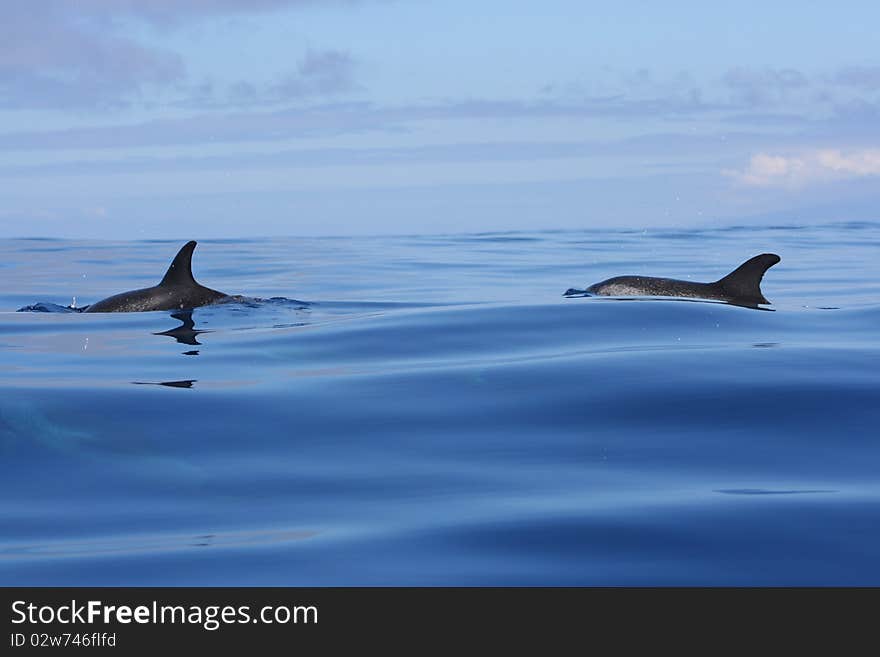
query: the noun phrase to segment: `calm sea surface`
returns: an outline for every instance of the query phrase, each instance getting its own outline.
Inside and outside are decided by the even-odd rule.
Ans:
[[[732,228],[696,231],[577,231],[365,238],[202,240],[193,259],[197,280],[215,289],[265,300],[197,308],[190,317],[162,312],[94,315],[69,312],[14,312],[28,305],[83,306],[117,292],[156,284],[183,241],[117,242],[34,240],[0,240],[0,585],[791,585],[880,584],[880,224],[844,223],[812,227]],[[656,299],[562,298],[562,292],[616,275],[642,274],[711,281],[762,251],[779,253],[783,261],[768,271],[762,287],[773,312],[715,303]]]

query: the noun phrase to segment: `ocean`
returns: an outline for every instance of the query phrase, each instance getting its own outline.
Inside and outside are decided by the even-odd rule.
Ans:
[[[412,236],[200,240],[194,259],[195,277],[204,285],[249,299],[177,313],[80,314],[61,310],[158,282],[183,240],[125,242],[37,239],[0,239],[0,585],[174,586],[549,585],[880,585],[880,223],[837,223],[812,226],[735,226],[705,229],[548,231]],[[765,274],[762,290],[772,304],[757,310],[713,301],[563,297],[563,292],[616,275],[637,274],[711,282],[756,253],[777,252],[783,260]]]

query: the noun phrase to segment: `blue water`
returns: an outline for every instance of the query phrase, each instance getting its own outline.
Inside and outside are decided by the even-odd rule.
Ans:
[[[441,585],[880,584],[880,223],[839,223],[820,226],[648,231],[578,231],[399,237],[201,241],[193,260],[197,279],[215,289],[273,300],[196,308],[190,324],[165,312],[96,315],[13,311],[35,303],[82,306],[114,293],[156,283],[182,242],[0,240],[0,585]],[[769,250],[783,256],[762,283],[773,312],[708,302],[561,297],[565,290],[624,273],[715,280],[752,255]]]

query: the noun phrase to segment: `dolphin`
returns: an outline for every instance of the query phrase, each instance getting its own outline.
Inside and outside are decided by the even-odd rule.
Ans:
[[[701,283],[672,279],[641,276],[621,276],[608,279],[595,284],[584,290],[568,289],[563,296],[570,296],[587,294],[606,296],[664,296],[719,300],[738,305],[755,307],[760,304],[771,304],[761,293],[760,283],[767,269],[780,262],[781,258],[775,254],[765,253],[749,259],[725,277],[710,283]]]
[[[192,272],[192,254],[198,242],[189,240],[178,252],[160,283],[153,287],[124,292],[99,301],[85,308],[83,312],[134,312],[164,310],[176,310],[189,309],[217,302],[229,296],[224,293],[202,286],[194,278]]]

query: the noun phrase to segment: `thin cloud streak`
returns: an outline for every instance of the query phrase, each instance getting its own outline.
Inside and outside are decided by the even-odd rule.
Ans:
[[[741,126],[759,126],[776,141],[797,137],[833,143],[835,137],[854,132],[862,136],[880,134],[880,109],[871,104],[845,105],[820,118],[804,115],[757,112],[751,113],[719,105],[661,100],[630,101],[620,98],[600,98],[581,101],[470,100],[428,104],[383,106],[371,102],[317,103],[279,109],[259,109],[246,105],[234,111],[223,109],[196,113],[186,118],[168,118],[130,124],[0,134],[0,150],[11,151],[113,150],[160,147],[274,142],[294,139],[414,131],[420,122],[500,120],[606,120],[635,125],[649,116],[658,126],[663,124],[676,131],[697,121],[713,127],[712,132],[719,135],[730,133],[731,140],[744,130]],[[255,91],[241,90],[242,94],[260,95]],[[322,86],[328,82],[322,77],[315,85]],[[350,83],[342,79],[338,83],[345,88]],[[731,132],[726,126],[740,126]],[[329,72],[332,81],[337,73]]]
[[[39,164],[13,164],[0,167],[0,177],[23,177],[47,175],[74,175],[92,173],[98,174],[224,170],[231,171],[255,168],[288,167],[326,167],[346,164],[371,166],[402,163],[417,163],[533,161],[550,159],[585,158],[641,157],[670,166],[687,166],[687,159],[703,159],[707,150],[721,146],[718,135],[704,136],[664,134],[634,138],[600,141],[465,142],[404,147],[335,147],[288,149],[268,152],[192,156],[128,157],[93,160],[79,159]],[[728,144],[735,152],[747,149],[746,143],[757,144],[763,139],[763,135],[739,133]],[[674,159],[668,154],[675,151]]]
[[[473,100],[435,104],[380,106],[370,102],[320,104],[284,109],[205,113],[179,119],[162,119],[130,125],[0,134],[0,148],[7,150],[47,150],[129,148],[206,143],[233,143],[271,141],[293,138],[408,130],[410,125],[424,121],[448,121],[481,119],[601,118],[624,121],[647,116],[665,116],[674,121],[690,113],[698,116],[702,112],[712,114],[715,110],[704,105],[693,106],[660,100],[628,102],[624,100],[603,98],[579,103]]]

